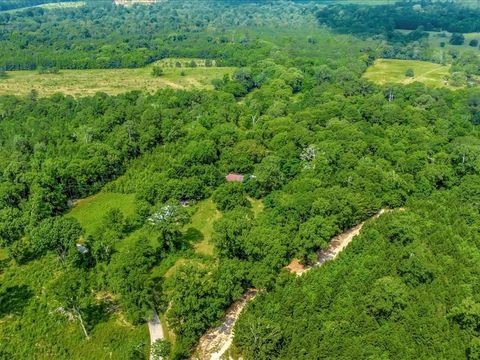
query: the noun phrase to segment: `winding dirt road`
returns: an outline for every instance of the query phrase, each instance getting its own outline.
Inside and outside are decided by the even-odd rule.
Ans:
[[[376,219],[386,212],[394,211],[394,209],[382,209],[367,220],[355,226],[336,236],[331,239],[327,248],[317,252],[317,262],[309,266],[305,266],[297,259],[293,259],[291,263],[286,268],[289,272],[297,274],[299,276],[315,267],[321,266],[326,262],[334,259],[348,246],[355,236],[359,235],[365,223],[373,219]],[[397,209],[401,211],[405,209]]]
[[[237,301],[231,305],[222,321],[222,325],[218,327],[211,329],[200,339],[199,344],[195,353],[192,357],[192,359],[201,359],[220,360],[223,354],[228,350],[232,343],[233,339],[233,328],[241,312],[248,302],[254,298],[259,291],[256,289],[250,289]]]
[[[249,301],[253,299],[259,290],[253,289],[249,289],[240,300],[236,302],[227,310],[221,326],[209,330],[200,340],[194,355],[192,356],[191,360],[220,360],[232,344],[234,334],[233,329],[236,322],[242,311]],[[304,266],[298,259],[294,259],[286,268],[289,272],[294,273],[299,276],[310,270],[336,258],[360,232],[366,222],[379,217],[384,213],[394,211],[394,209],[382,209],[369,219],[344,232],[341,234],[332,238],[327,248],[317,252],[318,259],[317,262],[309,266]]]

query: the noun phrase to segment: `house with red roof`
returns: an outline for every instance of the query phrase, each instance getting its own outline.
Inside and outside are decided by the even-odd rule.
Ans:
[[[231,173],[226,176],[227,183],[228,182],[243,182],[244,178],[244,175],[241,174]]]

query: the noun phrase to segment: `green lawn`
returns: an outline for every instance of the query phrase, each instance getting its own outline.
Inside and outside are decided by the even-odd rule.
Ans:
[[[4,248],[0,248],[0,261],[3,260],[7,259],[8,257],[8,251]]]
[[[199,66],[195,68],[180,68],[164,66],[164,75],[157,77],[152,76],[152,65],[143,68],[127,69],[99,69],[77,70],[62,70],[57,74],[40,74],[36,71],[9,71],[6,78],[0,80],[0,95],[14,95],[25,96],[33,89],[37,91],[40,96],[47,96],[57,93],[79,97],[93,95],[98,92],[103,92],[113,95],[133,90],[152,92],[162,88],[186,89],[197,88],[208,89],[212,88],[211,81],[233,72],[235,68],[227,67],[209,67]]]
[[[171,276],[178,267],[189,262],[201,263],[201,257],[212,258],[214,255],[214,246],[211,241],[214,221],[220,218],[221,214],[216,208],[214,202],[210,199],[206,199],[192,206],[189,210],[193,211],[191,221],[183,227],[183,241],[189,244],[191,248],[178,253],[168,255],[160,264],[153,269],[153,277]],[[149,239],[153,248],[158,245],[155,233],[148,223],[130,234],[115,247],[121,252],[124,247],[142,237]]]
[[[215,254],[215,248],[211,241],[213,230],[213,225],[215,221],[221,217],[221,213],[217,210],[214,202],[210,199],[206,199],[195,205],[194,213],[189,224],[185,225],[183,229],[184,241],[190,244],[193,248],[193,252],[184,256],[176,256],[169,260],[163,262],[160,266],[155,269],[155,274],[162,276],[169,277],[174,274],[177,268],[188,263],[203,264],[201,257],[212,258]]]
[[[77,219],[85,230],[87,235],[93,233],[101,224],[103,216],[110,210],[117,208],[122,211],[126,217],[134,214],[134,200],[135,196],[132,194],[125,194],[105,192],[101,192],[97,194],[84,199],[78,200],[74,207],[67,215]]]
[[[258,199],[250,198],[249,198],[252,208],[252,210],[256,218],[262,211],[263,211],[264,207],[263,201]]]
[[[197,203],[197,209],[191,218],[191,222],[185,226],[184,231],[187,241],[193,242],[195,252],[204,255],[210,256],[214,255],[214,246],[211,241],[213,230],[213,223],[222,216],[221,214],[216,208],[215,204],[211,198]]]
[[[393,83],[398,83],[407,84],[415,82],[420,82],[433,87],[450,87],[444,79],[449,76],[449,66],[422,61],[408,60],[382,59],[378,59],[373,66],[369,67],[365,73],[364,78],[380,84]],[[413,69],[415,76],[410,78],[405,76],[406,69]]]

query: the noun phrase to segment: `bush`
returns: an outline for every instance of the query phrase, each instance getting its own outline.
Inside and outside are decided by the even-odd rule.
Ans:
[[[155,77],[159,77],[163,75],[164,73],[163,69],[159,67],[153,67],[152,70],[152,75]]]
[[[465,84],[466,78],[465,74],[461,72],[453,72],[451,76],[449,82],[450,85],[456,87],[462,86]]]
[[[250,207],[250,203],[247,198],[245,193],[243,183],[231,182],[230,183],[226,183],[219,186],[213,195],[213,199],[217,205],[217,206],[220,211],[231,210],[237,207]]]
[[[38,72],[40,74],[59,74],[59,69],[55,67],[39,67]]]
[[[477,39],[473,39],[469,42],[469,46],[473,47],[477,47],[479,43]]]
[[[414,77],[414,73],[413,69],[410,68],[406,70],[405,75],[407,77]]]
[[[171,344],[168,340],[164,340],[160,339],[154,342],[151,347],[151,351],[152,357],[153,359],[157,359],[168,358],[171,352]]]
[[[463,45],[465,41],[465,38],[463,34],[459,33],[453,33],[449,41],[450,44],[453,45]]]

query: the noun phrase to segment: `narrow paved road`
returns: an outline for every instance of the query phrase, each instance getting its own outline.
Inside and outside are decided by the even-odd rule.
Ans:
[[[154,310],[154,314],[152,320],[148,321],[148,329],[149,329],[151,345],[156,341],[160,339],[164,339],[164,334],[162,325],[158,316],[157,312]],[[150,356],[150,360],[153,360],[152,353]]]
[[[192,359],[197,360],[220,360],[232,344],[234,334],[233,329],[236,322],[242,311],[249,301],[253,299],[258,291],[255,289],[250,289],[243,297],[232,305],[227,311],[221,326],[209,330],[200,340]],[[295,259],[287,266],[287,270],[300,276],[315,267],[321,266],[328,261],[334,260],[360,232],[366,222],[372,219],[375,219],[387,212],[394,211],[391,209],[382,209],[369,219],[331,239],[327,248],[318,252],[318,259],[316,263],[310,266],[305,266]]]

